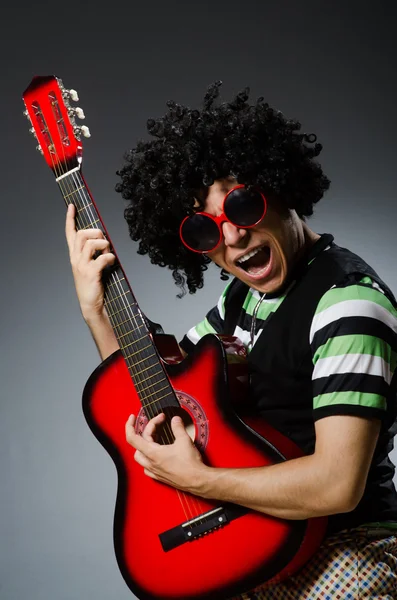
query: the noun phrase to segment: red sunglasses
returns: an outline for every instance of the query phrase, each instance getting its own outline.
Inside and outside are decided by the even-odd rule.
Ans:
[[[199,212],[189,216],[185,217],[180,226],[179,233],[181,241],[189,250],[200,253],[209,252],[216,249],[222,241],[223,235],[221,226],[223,222],[229,222],[236,227],[246,229],[253,227],[259,223],[266,214],[267,204],[265,196],[257,189],[251,188],[247,190],[246,186],[241,184],[234,187],[227,193],[223,201],[222,213],[218,216],[213,216],[205,212]]]

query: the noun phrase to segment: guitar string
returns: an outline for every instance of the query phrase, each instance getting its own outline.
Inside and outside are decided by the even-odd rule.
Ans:
[[[90,206],[92,206],[92,200],[87,193],[86,186],[84,185],[84,181],[80,174],[82,186],[74,173],[72,175],[72,179],[74,184],[74,188],[71,188],[68,180],[70,176],[67,177],[63,180],[67,187],[68,196],[74,194],[78,193],[78,196],[82,199],[82,203],[80,204],[77,197],[77,208],[81,207],[78,216],[86,229],[89,225],[93,226],[97,222]],[[138,325],[135,314],[131,310],[131,306],[129,306],[125,303],[124,292],[120,286],[120,282],[116,274],[112,274],[113,283],[120,293],[118,294],[124,306],[121,306],[120,302],[114,301],[118,298],[112,298],[112,289],[108,287],[108,295],[110,296],[110,300],[116,305],[116,308],[122,309],[117,312],[122,313],[124,310],[128,315],[128,311],[130,311],[137,330],[142,327],[146,327],[142,318],[142,325]],[[168,424],[166,424],[165,431],[168,443],[172,443],[172,438],[170,438],[171,431]],[[154,413],[150,404],[144,407],[150,418],[154,416]],[[192,517],[187,515],[184,504],[181,500],[180,495],[183,492],[177,490],[178,497],[179,497],[187,520]],[[140,395],[143,400],[147,399],[147,394],[143,388]],[[89,209],[91,213],[91,220],[86,221],[85,217]],[[139,373],[135,372],[135,381],[139,384],[140,380]],[[115,329],[117,324],[120,326],[117,322],[118,319],[113,317],[114,325]],[[167,387],[172,388],[168,379],[162,379],[167,382]],[[127,333],[124,327],[121,326],[121,331],[124,335]],[[129,365],[130,370],[134,368],[134,365]],[[85,198],[81,190],[84,190],[86,194]],[[155,349],[154,343],[151,343],[153,350]],[[151,365],[149,369],[155,368],[155,365]],[[197,499],[193,497],[194,503],[197,503]],[[62,192],[63,185],[59,181]],[[88,203],[84,205],[84,198]],[[130,360],[126,359],[127,366]],[[156,381],[154,385],[158,384],[160,381]],[[188,504],[187,509],[191,508]],[[155,377],[156,373],[152,376]],[[196,510],[200,510],[197,507]],[[163,369],[162,371],[164,375]]]
[[[112,291],[110,291],[110,298],[113,303],[113,306],[117,309],[116,313],[121,314],[131,312],[130,316],[135,324],[135,328],[132,332],[132,338],[134,338],[134,334],[142,327],[147,328],[141,316],[142,325],[138,325],[137,319],[129,304],[127,305],[124,293],[117,275],[114,272],[113,283],[115,284],[115,288],[119,291],[119,296],[112,298]],[[82,189],[75,174],[72,174],[74,183],[76,187],[76,191],[82,200],[81,204],[77,198],[76,204],[81,207],[80,215],[88,216],[89,225],[96,222],[95,215],[92,210],[92,200],[88,195],[85,186]],[[139,393],[139,383],[141,387],[139,395],[145,402],[156,394],[152,393],[148,395],[146,391],[147,388],[142,388],[142,382],[140,379],[140,373],[136,371],[136,366],[133,364],[129,365],[129,362],[134,360],[132,355],[129,359],[126,359],[127,364],[134,374],[134,379],[137,384],[138,390]],[[191,513],[191,507],[189,504],[185,507],[181,497],[182,491],[177,489],[177,493],[184,511],[186,520],[192,519],[193,514],[187,515],[185,508]],[[119,318],[109,316],[110,319],[114,321],[114,326],[117,330],[116,324],[123,335],[130,333],[125,330],[125,324],[117,322]],[[145,411],[148,415],[151,419],[155,414],[151,404],[144,404]],[[165,428],[166,440],[169,444],[172,443],[172,437],[169,436],[172,432],[167,424]],[[172,389],[169,380],[163,377],[163,381],[167,383],[167,388]],[[155,346],[151,340],[150,348],[155,351]],[[155,364],[149,366],[149,370],[157,368]],[[85,190],[86,197],[81,193],[81,189]],[[85,211],[91,211],[91,217],[89,214],[85,215]],[[161,379],[152,384],[153,385],[157,385],[161,380]],[[88,202],[84,205],[84,198]],[[154,404],[159,403],[159,401],[155,400]],[[161,372],[164,376],[164,372],[161,368]],[[147,356],[144,360],[148,361]],[[109,295],[109,287],[107,292]],[[111,314],[111,310],[107,312]],[[195,510],[199,510],[198,506]],[[152,376],[155,377],[156,373]]]
[[[130,305],[126,304],[126,301],[122,287],[116,273],[113,279],[116,288],[119,292],[119,296],[112,299],[112,292],[110,292],[110,297],[119,314],[131,312],[130,317],[132,317],[136,329],[132,330],[132,340],[138,330],[143,327],[147,330],[147,329],[142,316],[140,318],[142,324],[138,325],[136,316],[132,310]],[[131,360],[133,364],[129,365],[129,367],[134,373],[134,379],[141,387],[140,396],[145,402],[160,392],[153,391],[150,393],[147,392],[150,386],[146,388],[142,388],[141,372],[137,371],[134,363],[133,362],[133,355],[128,359],[126,359],[128,365]],[[87,195],[86,199],[89,205],[88,209],[91,213],[88,218],[92,223],[96,221],[92,208],[92,199],[88,196],[86,188],[82,188],[79,186],[79,182],[75,174],[72,174],[75,185],[78,189],[78,193],[81,199],[82,194],[81,189],[84,189]],[[156,364],[148,366],[148,370],[155,369],[160,366],[160,379],[151,385],[156,385],[163,381],[167,383],[167,388],[173,391],[172,387],[168,379],[165,375],[164,371],[159,362]],[[197,498],[193,496],[188,503],[188,497],[186,497],[187,504],[186,509],[191,512],[192,508],[190,504],[196,504],[195,508],[198,513],[199,514],[203,512],[198,502]],[[145,411],[151,419],[155,415],[153,404],[159,404],[161,408],[161,401],[156,400],[152,403],[144,405]],[[173,435],[168,423],[167,423],[165,428],[166,440],[169,444],[172,443]],[[123,323],[117,323],[118,318],[116,317],[112,319],[115,321],[115,329],[117,324],[124,335],[131,333],[126,331]],[[155,356],[157,356],[157,362],[159,359],[152,339],[148,351],[155,351]],[[190,517],[185,513],[186,519],[188,520],[197,515],[190,514]],[[87,205],[84,204],[84,196],[83,198],[82,209],[86,209]],[[178,496],[183,493],[185,496],[185,493],[178,489]],[[152,377],[156,377],[159,373],[154,373]],[[133,343],[138,343],[135,339]],[[148,361],[147,356],[144,360]],[[184,510],[185,506],[182,503]]]
[[[59,161],[60,170],[54,161],[51,150],[49,149],[50,156],[53,166],[54,171],[58,176],[66,174],[66,170],[64,174],[62,163]],[[81,194],[79,190],[77,185],[77,189],[72,189],[74,188],[69,187],[69,182],[67,181],[69,176],[65,177],[65,183],[69,188],[69,195],[75,194],[77,190],[81,198]],[[63,195],[65,203],[67,204],[66,194],[64,194],[63,185],[58,181],[59,186]],[[53,142],[48,126],[47,127],[47,132],[52,142],[52,148],[55,149],[55,145]],[[80,212],[82,212],[87,209],[86,205],[82,204]],[[64,159],[65,165],[67,162],[63,146],[62,145],[62,150],[64,155]],[[113,275],[114,284],[119,283],[117,279]],[[43,114],[40,109],[43,120],[46,125],[45,118]],[[83,185],[81,189],[85,189],[84,181],[81,177]],[[89,204],[92,204],[91,199],[88,194]],[[84,221],[84,215],[82,215],[80,220]],[[78,184],[79,183],[77,179],[73,182]],[[132,312],[133,319],[135,319],[135,317]],[[179,490],[176,490],[178,494],[179,496]],[[97,220],[93,219],[93,223]],[[183,509],[183,503],[181,502]],[[184,511],[186,516],[185,509]],[[111,292],[110,295],[111,297]]]

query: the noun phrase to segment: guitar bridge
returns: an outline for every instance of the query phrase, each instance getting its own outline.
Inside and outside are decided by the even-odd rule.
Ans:
[[[219,507],[196,517],[164,532],[159,535],[160,541],[165,552],[169,551],[187,542],[191,542],[218,529],[225,526],[233,519],[246,514],[247,510],[236,505],[232,505],[229,507]]]

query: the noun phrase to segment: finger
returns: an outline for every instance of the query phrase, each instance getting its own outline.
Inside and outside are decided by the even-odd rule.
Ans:
[[[73,247],[76,234],[75,217],[75,207],[73,204],[69,204],[66,215],[65,232],[67,242],[70,253]]]
[[[148,476],[153,479],[158,480],[159,478],[153,472],[146,468],[144,468],[144,474]]]
[[[137,450],[134,454],[134,460],[140,465],[146,469],[150,469],[151,465],[150,461],[141,451]]]
[[[74,240],[73,249],[72,247],[73,252],[81,253],[85,244],[88,239],[104,239],[104,233],[99,229],[93,229],[82,229],[76,232]]]
[[[178,416],[174,416],[171,421],[171,427],[173,432],[176,439],[179,438],[183,437],[188,436],[187,432],[184,425],[183,420]]]
[[[125,425],[125,433],[127,441],[130,445],[135,436],[136,438],[135,425],[136,419],[135,415],[131,414],[128,419]]]
[[[125,425],[126,441],[137,450],[139,450],[145,454],[147,454],[148,446],[147,442],[139,435],[135,431],[135,425],[136,419],[135,415],[130,415]]]
[[[109,247],[110,249],[110,245],[109,240],[97,238],[89,239],[85,241],[81,254],[81,258],[86,262],[90,261],[98,251],[108,253]]]
[[[114,264],[116,260],[116,256],[114,254],[110,253],[104,253],[106,254],[102,254],[95,259],[95,263],[99,270],[100,271],[101,271],[107,266],[113,265]]]
[[[134,432],[134,428],[136,420],[136,416],[133,414],[131,414],[128,418],[128,419],[125,425],[126,431],[126,433],[133,429]]]
[[[154,442],[154,436],[156,432],[156,428],[165,420],[165,413],[161,413],[155,417],[148,422],[143,432],[142,437],[148,441]]]

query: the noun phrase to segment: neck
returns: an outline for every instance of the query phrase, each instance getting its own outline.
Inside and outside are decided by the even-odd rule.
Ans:
[[[294,262],[295,266],[310,250],[313,245],[319,240],[321,236],[310,229],[305,222],[302,221],[302,229],[301,234],[298,239],[298,244],[299,246],[295,254],[295,258]]]

